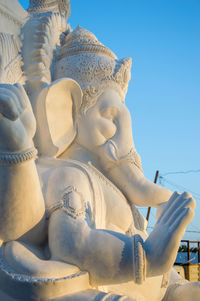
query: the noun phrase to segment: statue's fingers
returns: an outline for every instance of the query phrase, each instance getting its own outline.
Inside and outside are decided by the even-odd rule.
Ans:
[[[195,210],[196,204],[196,203],[192,196],[188,198],[186,203],[185,208],[192,208],[190,209]]]
[[[18,98],[16,94],[11,87],[13,86],[9,85],[9,87],[3,88],[1,84],[0,86],[0,102],[1,102],[3,97],[4,101],[6,98],[8,102],[12,103],[12,105],[16,106],[18,113],[21,114],[22,110],[18,100]]]
[[[19,117],[20,113],[16,105],[13,101],[13,99],[10,99],[9,95],[7,94],[1,94],[1,90],[0,88],[0,95],[1,95],[0,100],[0,113],[5,117],[13,121],[17,119]]]
[[[182,212],[179,215],[172,223],[170,227],[170,228],[174,233],[178,235],[180,232],[180,235],[182,235],[182,231],[184,231],[187,226],[193,218],[194,216],[194,211],[190,208],[183,208]]]
[[[189,209],[194,210],[195,206],[194,205],[194,200],[191,198],[187,199],[183,200],[185,201],[179,203],[178,207],[174,210],[168,219],[169,220],[164,221],[164,223],[166,223],[170,228],[170,226],[178,217],[185,208],[191,208]]]
[[[32,110],[32,108],[28,97],[26,92],[24,88],[21,84],[17,83],[14,86],[17,91],[18,94],[21,102],[24,103],[22,104],[26,106],[24,107],[27,107]]]
[[[165,210],[163,210],[163,211],[158,219],[157,223],[161,222],[162,221],[163,223],[163,219],[167,220],[169,217],[171,213],[171,211],[172,213],[174,209],[172,208],[175,201],[180,195],[180,193],[176,192],[174,192],[167,203],[166,204]]]
[[[167,212],[167,214],[163,217],[162,222],[167,224],[170,225],[170,223],[176,216],[177,212],[181,211],[183,208],[190,207],[193,209],[195,208],[195,202],[189,193],[186,192],[182,194],[177,198],[176,198],[171,206]]]
[[[176,201],[175,199],[176,206],[182,208],[180,207],[185,207],[185,208],[187,207],[192,209],[193,210],[195,209],[196,205],[196,203],[191,194],[192,193],[186,192],[182,193],[177,199]]]
[[[192,208],[190,209],[195,210],[196,206],[196,203],[192,196],[188,198],[188,204],[185,206],[188,208]]]
[[[21,109],[22,112],[27,106],[27,105],[23,97],[21,92],[16,85],[18,84],[14,84],[13,86],[12,84],[12,88],[13,94],[14,92],[17,98],[18,102],[18,103]]]

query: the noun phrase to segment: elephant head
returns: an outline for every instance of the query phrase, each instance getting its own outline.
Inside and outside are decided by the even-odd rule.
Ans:
[[[114,183],[125,195],[130,203],[142,206],[158,206],[159,204],[167,201],[171,195],[170,191],[160,186],[154,184],[144,177],[142,170],[140,158],[136,151],[133,140],[132,133],[132,125],[130,113],[124,102],[125,96],[130,78],[130,72],[132,60],[129,58],[118,60],[112,52],[97,40],[95,35],[79,27],[68,35],[61,49],[55,72],[55,82],[41,92],[36,108],[36,112],[38,127],[38,133],[36,136],[36,142],[42,154],[56,157],[73,158],[86,162],[90,161]]]

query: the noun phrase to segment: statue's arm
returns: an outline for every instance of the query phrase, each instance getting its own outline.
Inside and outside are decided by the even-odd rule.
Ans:
[[[11,240],[15,240],[22,236],[39,223],[44,214],[44,204],[37,172],[34,160],[36,156],[36,151],[33,145],[32,138],[35,132],[35,120],[26,94],[21,85],[5,85],[1,84],[0,87],[0,204],[1,208],[0,215],[0,240],[3,242]]]
[[[1,206],[0,219],[0,238],[2,242],[10,241],[11,240],[15,240],[19,238],[33,228],[40,222],[44,215],[45,209],[36,167],[33,159],[22,164],[18,164],[10,166],[0,166],[0,202]]]
[[[88,217],[75,220],[75,219],[67,214],[63,209],[57,210],[51,215],[49,225],[49,243],[52,259],[60,259],[75,265],[79,267],[83,271],[88,271],[90,275],[90,280],[93,286],[119,282],[121,280],[126,281],[134,279],[134,272],[132,250],[132,243],[131,238],[112,232],[104,230],[92,229],[87,221]]]
[[[52,259],[59,259],[76,265],[82,270],[89,271],[92,285],[100,285],[116,283],[133,280],[137,283],[142,283],[146,276],[150,277],[163,274],[171,268],[175,259],[180,240],[187,225],[193,216],[194,202],[192,198],[186,194],[178,197],[174,196],[174,198],[169,201],[168,206],[159,219],[153,231],[147,240],[144,243],[139,235],[131,237],[118,233],[102,229],[94,229],[90,223],[90,218],[86,211],[81,211],[83,199],[79,193],[74,193],[73,195],[69,195],[64,205],[56,209],[51,215],[49,223],[49,243]]]

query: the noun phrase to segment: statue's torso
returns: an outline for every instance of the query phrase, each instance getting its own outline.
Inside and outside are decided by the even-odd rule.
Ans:
[[[132,210],[125,197],[116,186],[101,173],[94,168],[90,164],[86,168],[93,182],[98,183],[98,189],[100,189],[102,194],[101,195],[102,199],[98,200],[104,204],[104,228],[108,230],[119,232],[125,234],[134,234],[133,225],[133,217]],[[83,189],[86,196],[90,189],[90,185],[91,185],[87,179],[81,188],[79,184],[77,178],[77,183],[72,179],[68,176],[73,173],[78,174],[83,172],[80,170],[73,170],[77,167],[72,167],[64,163],[64,160],[59,160],[58,165],[53,167],[51,166],[38,165],[38,167],[42,184],[45,201],[47,208],[60,201],[62,191],[63,191],[70,185],[74,186],[84,194]],[[58,182],[57,175],[60,178]],[[64,164],[59,164],[63,161]],[[58,174],[54,177],[54,174]],[[75,176],[72,174],[72,178]]]
[[[138,219],[136,214],[137,210],[131,207],[124,196],[117,187],[110,182],[106,177],[92,166],[83,164],[79,162],[72,162],[64,160],[51,159],[41,163],[41,160],[37,166],[47,210],[61,200],[64,191],[70,186],[75,186],[76,190],[81,192],[83,196],[93,208],[91,219],[94,217],[94,223],[90,225],[97,228],[109,230],[125,234],[130,236],[136,233],[140,233],[146,239],[146,231],[137,229],[135,218]],[[164,294],[165,288],[162,289],[163,276],[148,278],[142,286],[136,284],[132,281],[108,286],[99,287],[99,291],[112,292],[121,295],[127,295],[135,300],[146,300],[161,301],[162,290]],[[36,257],[34,255],[34,249],[30,246],[36,242],[27,241],[24,245],[13,243],[13,252],[19,255],[17,258],[11,254],[11,263],[14,257],[14,267],[18,268],[18,260],[21,266],[26,272],[28,264],[30,271],[37,269],[40,274],[41,266],[41,259]],[[67,269],[64,275],[72,274],[77,272],[78,267],[68,264],[64,269]],[[48,270],[48,265],[52,270],[52,264],[56,264],[57,272],[60,275],[58,264],[51,260],[45,260],[45,265]],[[26,263],[20,254],[21,250],[25,253],[27,259],[27,252],[31,250],[30,262]],[[40,228],[36,235],[40,236]],[[152,296],[149,298],[149,291],[151,291]],[[88,277],[87,272],[83,277]],[[59,264],[66,264],[60,261]],[[29,248],[26,249],[26,244]],[[33,255],[35,260],[32,260]],[[48,219],[47,226],[48,228]]]
[[[80,162],[80,166],[86,169],[93,183],[98,183],[101,193],[97,195],[99,199],[94,201],[97,203],[99,202],[105,204],[101,210],[105,212],[98,212],[105,217],[104,224],[101,229],[104,229],[119,232],[130,236],[139,233],[145,240],[147,236],[146,230],[136,228],[137,221],[134,219],[138,217],[137,209],[129,205],[125,197],[116,186],[101,173],[92,166],[86,166]],[[90,189],[90,185],[93,186],[87,178],[85,182],[81,181],[83,186],[80,185],[79,173],[82,173],[82,168],[79,170],[79,162],[76,167],[78,168],[69,166],[66,160],[52,160],[49,166],[45,164],[38,165],[38,169],[40,174],[44,194],[46,197],[45,201],[47,205],[47,207],[52,205],[52,202],[56,202],[59,201],[63,191],[70,185],[76,185],[77,190],[84,189],[80,192],[87,194]],[[150,299],[155,301],[159,300],[166,289],[163,285],[163,276],[157,276],[159,277],[148,278],[142,286],[136,284],[132,281],[126,283],[103,287],[99,288],[102,290],[115,292],[121,294],[125,294],[138,300],[147,300],[149,296],[147,292],[151,290],[151,294],[153,294]],[[59,180],[55,177],[52,175],[57,174]],[[50,191],[48,193],[48,186],[50,187]],[[77,177],[75,183],[73,179]],[[57,186],[56,189],[52,189],[53,187]],[[100,209],[99,204],[97,210]],[[147,294],[144,297],[143,293]],[[153,286],[155,290],[152,290]],[[134,211],[136,211],[136,215]]]

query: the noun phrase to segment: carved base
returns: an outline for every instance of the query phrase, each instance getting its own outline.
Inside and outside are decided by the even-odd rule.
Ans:
[[[12,269],[9,266],[3,257],[0,257],[0,300],[8,301],[19,300],[23,301],[50,300],[56,300],[60,297],[73,294],[78,292],[87,290],[90,288],[89,281],[89,276],[87,272],[82,272],[70,275],[70,276],[59,278],[45,278],[35,277],[23,274],[17,273]]]
[[[94,301],[117,301],[115,300],[122,301],[138,301],[125,296],[121,296],[113,294],[108,294],[94,290],[87,290],[82,292],[77,293],[67,296],[60,297],[55,299],[55,298],[50,300],[53,301],[89,301],[87,300]],[[0,300],[7,301],[18,301],[22,299],[14,299],[11,297],[10,297],[1,291],[0,292]],[[27,299],[27,301],[31,300],[29,299]],[[46,298],[45,301],[48,301]],[[40,300],[42,299],[37,299]]]

